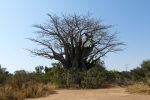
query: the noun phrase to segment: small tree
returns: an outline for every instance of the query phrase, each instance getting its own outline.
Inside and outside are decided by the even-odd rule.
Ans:
[[[10,75],[8,71],[6,71],[6,68],[2,68],[0,64],[0,84],[4,84],[9,77]]]
[[[39,66],[35,67],[35,69],[37,74],[41,74],[44,69],[44,67],[42,66]]]

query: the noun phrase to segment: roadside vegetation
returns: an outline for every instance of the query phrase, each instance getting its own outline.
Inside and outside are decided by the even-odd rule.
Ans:
[[[15,72],[12,74],[8,72],[5,68],[0,67],[0,100],[22,100],[26,98],[35,98],[48,95],[53,94],[55,93],[54,89],[59,88],[82,88],[86,89],[91,88],[93,89],[111,87],[118,86],[127,87],[127,91],[131,93],[135,93],[150,94],[150,79],[149,75],[150,71],[150,62],[149,60],[142,62],[141,66],[134,69],[130,71],[121,71],[123,72],[115,71],[109,71],[105,69],[104,64],[99,62],[93,67],[86,71],[82,71],[74,70],[67,71],[62,67],[60,63],[53,63],[51,67],[38,66],[36,67],[34,72],[28,72],[24,70],[20,70]]]
[[[150,60],[146,60],[148,61],[143,61],[143,62],[140,67],[138,67],[130,71],[130,74],[132,78],[133,84],[129,85],[127,88],[127,90],[131,93],[137,93],[146,94],[150,94]]]
[[[127,91],[131,92],[129,93],[133,93],[146,94],[150,94],[150,86],[146,84],[142,83],[136,83],[127,87]]]
[[[45,82],[41,79],[42,77],[42,73],[40,76],[39,73],[35,72],[30,73],[23,70],[17,71],[13,74],[11,74],[7,71],[6,70],[4,67],[3,69],[0,65],[0,100],[24,100],[26,98],[35,98],[39,97],[44,96],[55,93],[54,88],[55,88],[54,86],[49,84],[45,84]]]

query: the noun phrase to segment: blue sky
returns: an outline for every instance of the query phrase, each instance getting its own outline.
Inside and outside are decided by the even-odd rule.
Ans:
[[[31,54],[24,49],[28,48],[31,49],[37,47],[33,43],[27,40],[28,37],[33,37],[33,33],[37,30],[31,26],[34,24],[40,24],[44,23],[48,20],[47,13],[61,15],[61,13],[66,14],[71,14],[75,13],[84,15],[90,12],[93,18],[101,18],[102,22],[106,24],[110,24],[114,26],[112,30],[119,32],[118,36],[120,41],[124,42],[127,46],[124,46],[124,51],[121,52],[108,54],[107,57],[104,58],[106,67],[107,69],[116,70],[125,70],[128,66],[128,70],[132,69],[138,66],[143,60],[150,59],[150,45],[149,47],[150,39],[150,12],[149,14],[150,6],[150,0],[0,0],[0,64],[5,67],[11,72],[18,70],[24,69],[28,71],[33,71],[35,66],[40,65],[45,65],[49,66],[53,61],[45,59],[40,57],[36,57]]]

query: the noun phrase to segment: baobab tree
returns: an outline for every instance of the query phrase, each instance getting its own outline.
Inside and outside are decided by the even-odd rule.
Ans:
[[[45,58],[58,60],[62,64],[65,69],[73,69],[86,70],[92,67],[100,58],[105,56],[107,53],[112,52],[120,51],[121,50],[120,45],[124,45],[123,44],[122,42],[118,42],[117,38],[116,33],[112,33],[108,32],[108,29],[111,28],[111,25],[106,25],[102,24],[100,20],[98,20],[94,19],[89,16],[81,16],[75,15],[77,14],[67,16],[65,15],[60,16],[52,15],[48,14],[49,20],[46,24],[42,25],[33,25],[38,29],[36,33],[37,37],[33,38],[28,38],[32,41],[41,45],[39,49],[29,50],[35,55],[45,57]]]

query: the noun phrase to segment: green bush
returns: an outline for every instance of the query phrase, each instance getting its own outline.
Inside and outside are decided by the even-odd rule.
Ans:
[[[69,71],[65,71],[66,76],[65,74],[66,78],[65,76],[66,82],[66,86],[68,87],[79,88],[81,85],[81,81],[83,80],[84,76],[83,72],[82,72],[78,70],[67,70]]]
[[[65,83],[65,72],[63,68],[54,66],[55,67],[50,68],[49,71],[47,71],[45,78],[46,76],[48,80],[49,79],[51,83],[53,83],[59,85],[64,85]]]
[[[142,81],[143,82],[147,82],[150,78],[149,79],[150,67],[150,60],[146,60],[148,61],[143,61],[143,62],[140,67],[138,67],[132,70],[131,71],[133,81],[138,81],[138,82]]]
[[[116,83],[117,75],[118,74],[114,71],[105,71],[106,75],[106,77],[107,83],[112,84]]]
[[[2,85],[6,83],[7,79],[11,76],[7,70],[6,72],[6,68],[2,68],[0,64],[0,84]]]
[[[84,88],[98,88],[107,86],[107,80],[105,79],[107,79],[105,71],[101,71],[100,68],[96,67],[94,67],[88,70],[89,71],[84,72],[84,77],[81,83],[81,86]]]

